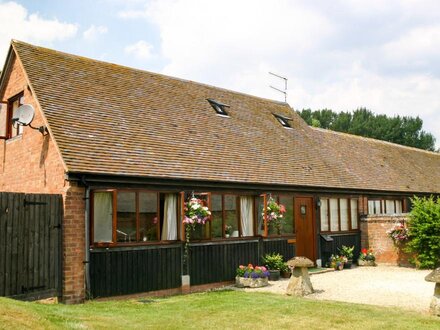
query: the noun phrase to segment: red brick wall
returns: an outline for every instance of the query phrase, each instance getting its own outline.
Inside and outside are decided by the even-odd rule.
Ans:
[[[64,179],[65,170],[62,160],[54,142],[50,135],[43,136],[40,132],[24,126],[23,135],[7,140],[0,140],[0,191],[7,192],[42,193],[62,194],[64,203],[63,244],[64,265],[63,298],[66,303],[81,302],[84,298],[84,277],[85,243],[84,212],[85,208],[84,197],[84,188],[80,188]],[[21,92],[24,92],[24,103],[32,105],[36,111],[32,126],[37,127],[44,125],[43,116],[34,97],[31,92],[19,60],[13,59],[12,68],[4,92],[0,97],[1,101],[5,101]]]
[[[376,263],[387,265],[410,266],[409,259],[410,256],[407,253],[403,252],[401,247],[395,245],[392,239],[388,236],[386,232],[393,227],[396,222],[401,221],[406,222],[408,218],[404,215],[370,215],[361,219],[361,248],[371,248],[375,253],[376,259]]]

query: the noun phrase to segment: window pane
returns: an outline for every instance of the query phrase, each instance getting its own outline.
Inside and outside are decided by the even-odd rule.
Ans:
[[[95,192],[93,196],[93,212],[94,242],[112,242],[112,235],[113,213],[113,201],[111,192]]]
[[[286,211],[284,214],[284,225],[283,225],[281,230],[282,234],[293,234],[294,232],[294,225],[293,204],[293,196],[280,196],[279,199],[280,200],[280,204],[284,205]]]
[[[344,231],[349,230],[348,217],[348,203],[347,199],[341,198],[340,201],[340,209],[341,225],[341,229],[339,230]]]
[[[133,192],[117,192],[117,242],[131,242],[136,241],[136,194]]]
[[[268,222],[268,235],[278,235],[278,233],[277,229],[273,223],[269,221]],[[271,196],[274,201],[278,203],[279,203],[279,196],[277,195],[272,194]],[[268,203],[270,198],[269,195],[265,203]]]
[[[10,123],[11,127],[11,137],[17,136],[18,135],[22,133],[23,127],[23,126],[17,124],[13,125],[12,126],[12,122]],[[20,105],[20,98],[17,98],[12,104],[12,111],[14,117],[16,110]]]
[[[358,200],[356,199],[351,199],[351,215],[352,229],[358,229]]]
[[[223,217],[222,212],[223,214],[222,207],[222,195],[215,194],[211,194],[211,210],[212,232],[212,237],[215,238],[222,238],[222,233]]]
[[[396,213],[395,210],[394,200],[386,200],[386,214],[392,214]]]
[[[225,195],[224,198],[225,220],[225,225],[231,227],[231,237],[239,237],[238,217],[237,210],[237,196],[233,195]]]
[[[328,200],[326,199],[321,199],[320,213],[321,223],[321,231],[329,231],[328,220]]]
[[[374,201],[372,200],[368,200],[368,214],[375,214],[374,205]]]
[[[211,222],[212,221],[208,221],[203,225],[197,225],[194,230],[191,234],[191,238],[194,240],[206,239],[210,238]],[[209,204],[208,198],[208,194],[200,193],[199,194],[195,194],[194,197],[200,200],[201,205],[206,206],[210,205]],[[188,202],[192,195],[190,194],[185,194],[187,196],[186,197],[185,201]]]
[[[158,224],[157,207],[157,193],[149,192],[139,192],[139,219],[140,241],[158,241],[158,232],[157,228]]]
[[[376,209],[376,214],[384,214],[385,212],[385,201],[383,200],[379,200],[381,201],[376,201],[377,206]]]
[[[339,231],[338,216],[338,200],[333,198],[331,199],[330,200],[330,221],[331,231]]]
[[[6,137],[7,125],[7,105],[3,103],[0,103],[0,137]]]
[[[396,202],[396,213],[400,214],[401,212],[402,214],[402,202],[403,201],[399,200],[394,201]]]
[[[240,196],[240,216],[242,235],[243,237],[254,236],[254,200],[253,196]]]

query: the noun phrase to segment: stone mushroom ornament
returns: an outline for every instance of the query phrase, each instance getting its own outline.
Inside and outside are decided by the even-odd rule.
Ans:
[[[440,267],[439,267],[426,276],[425,279],[426,281],[435,283],[434,294],[432,300],[431,299],[430,310],[431,314],[436,316],[440,316]]]
[[[314,263],[309,259],[305,257],[294,257],[287,262],[287,264],[292,270],[292,275],[290,278],[289,283],[287,289],[287,295],[303,296],[314,292],[313,288],[308,271],[308,268],[314,266]]]

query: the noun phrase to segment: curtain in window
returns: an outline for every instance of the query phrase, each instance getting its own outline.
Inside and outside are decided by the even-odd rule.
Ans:
[[[112,200],[112,192],[95,192],[93,197],[94,199],[93,211],[94,235],[94,242],[112,242],[113,205]]]
[[[333,231],[339,231],[339,222],[338,217],[339,219],[339,215],[338,208],[339,210],[338,203],[338,199],[334,198],[331,198],[330,201],[330,230]]]
[[[323,198],[321,200],[320,212],[321,226],[321,231],[329,231],[330,229],[328,225],[328,200]]]
[[[177,240],[177,195],[173,194],[165,194],[164,205],[164,210],[163,225],[161,239],[164,240]]]
[[[253,197],[251,196],[241,196],[240,199],[240,207],[242,235],[244,237],[249,236],[253,236],[254,234],[253,221]]]
[[[358,200],[356,199],[351,199],[350,203],[351,205],[351,218],[352,224],[351,222],[352,228],[353,229],[358,229],[358,207],[357,209],[358,204]]]

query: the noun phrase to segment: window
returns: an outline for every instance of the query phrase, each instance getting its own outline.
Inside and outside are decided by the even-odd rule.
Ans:
[[[291,128],[289,121],[292,121],[292,118],[290,118],[277,114],[273,114],[274,116],[283,127],[287,128]]]
[[[288,235],[292,236],[295,232],[294,205],[294,199],[293,195],[270,195],[264,194],[259,197],[258,202],[258,225],[258,233],[263,236],[278,236],[277,229],[270,225],[270,223],[266,223],[266,217],[264,216],[266,211],[266,204],[271,196],[278,204],[281,204],[285,207],[286,211],[283,216],[284,221],[282,222],[281,231],[281,235]]]
[[[402,213],[403,211],[403,201],[400,199],[382,199],[378,198],[380,199],[369,199],[368,202],[368,214],[391,214]]]
[[[5,139],[14,137],[22,134],[23,130],[23,125],[13,124],[12,121],[13,115],[16,110],[19,106],[23,104],[23,91],[8,100],[8,102],[0,102],[0,138]]]
[[[341,232],[353,230],[358,230],[358,200],[354,198],[320,198],[320,218],[321,232]]]
[[[7,137],[8,125],[8,109],[7,102],[0,102],[0,139],[6,139]]]
[[[91,243],[97,243],[116,244],[150,242],[177,240],[177,230],[178,198],[176,194],[155,192],[136,190],[114,190],[100,191],[92,191],[91,202]]]
[[[216,112],[219,115],[229,117],[228,113],[227,113],[225,108],[229,107],[228,105],[224,104],[221,103],[212,99],[207,99],[210,104]]]
[[[211,207],[211,238],[243,237],[254,236],[254,196],[241,196],[230,194],[222,194],[214,193],[210,195]]]

